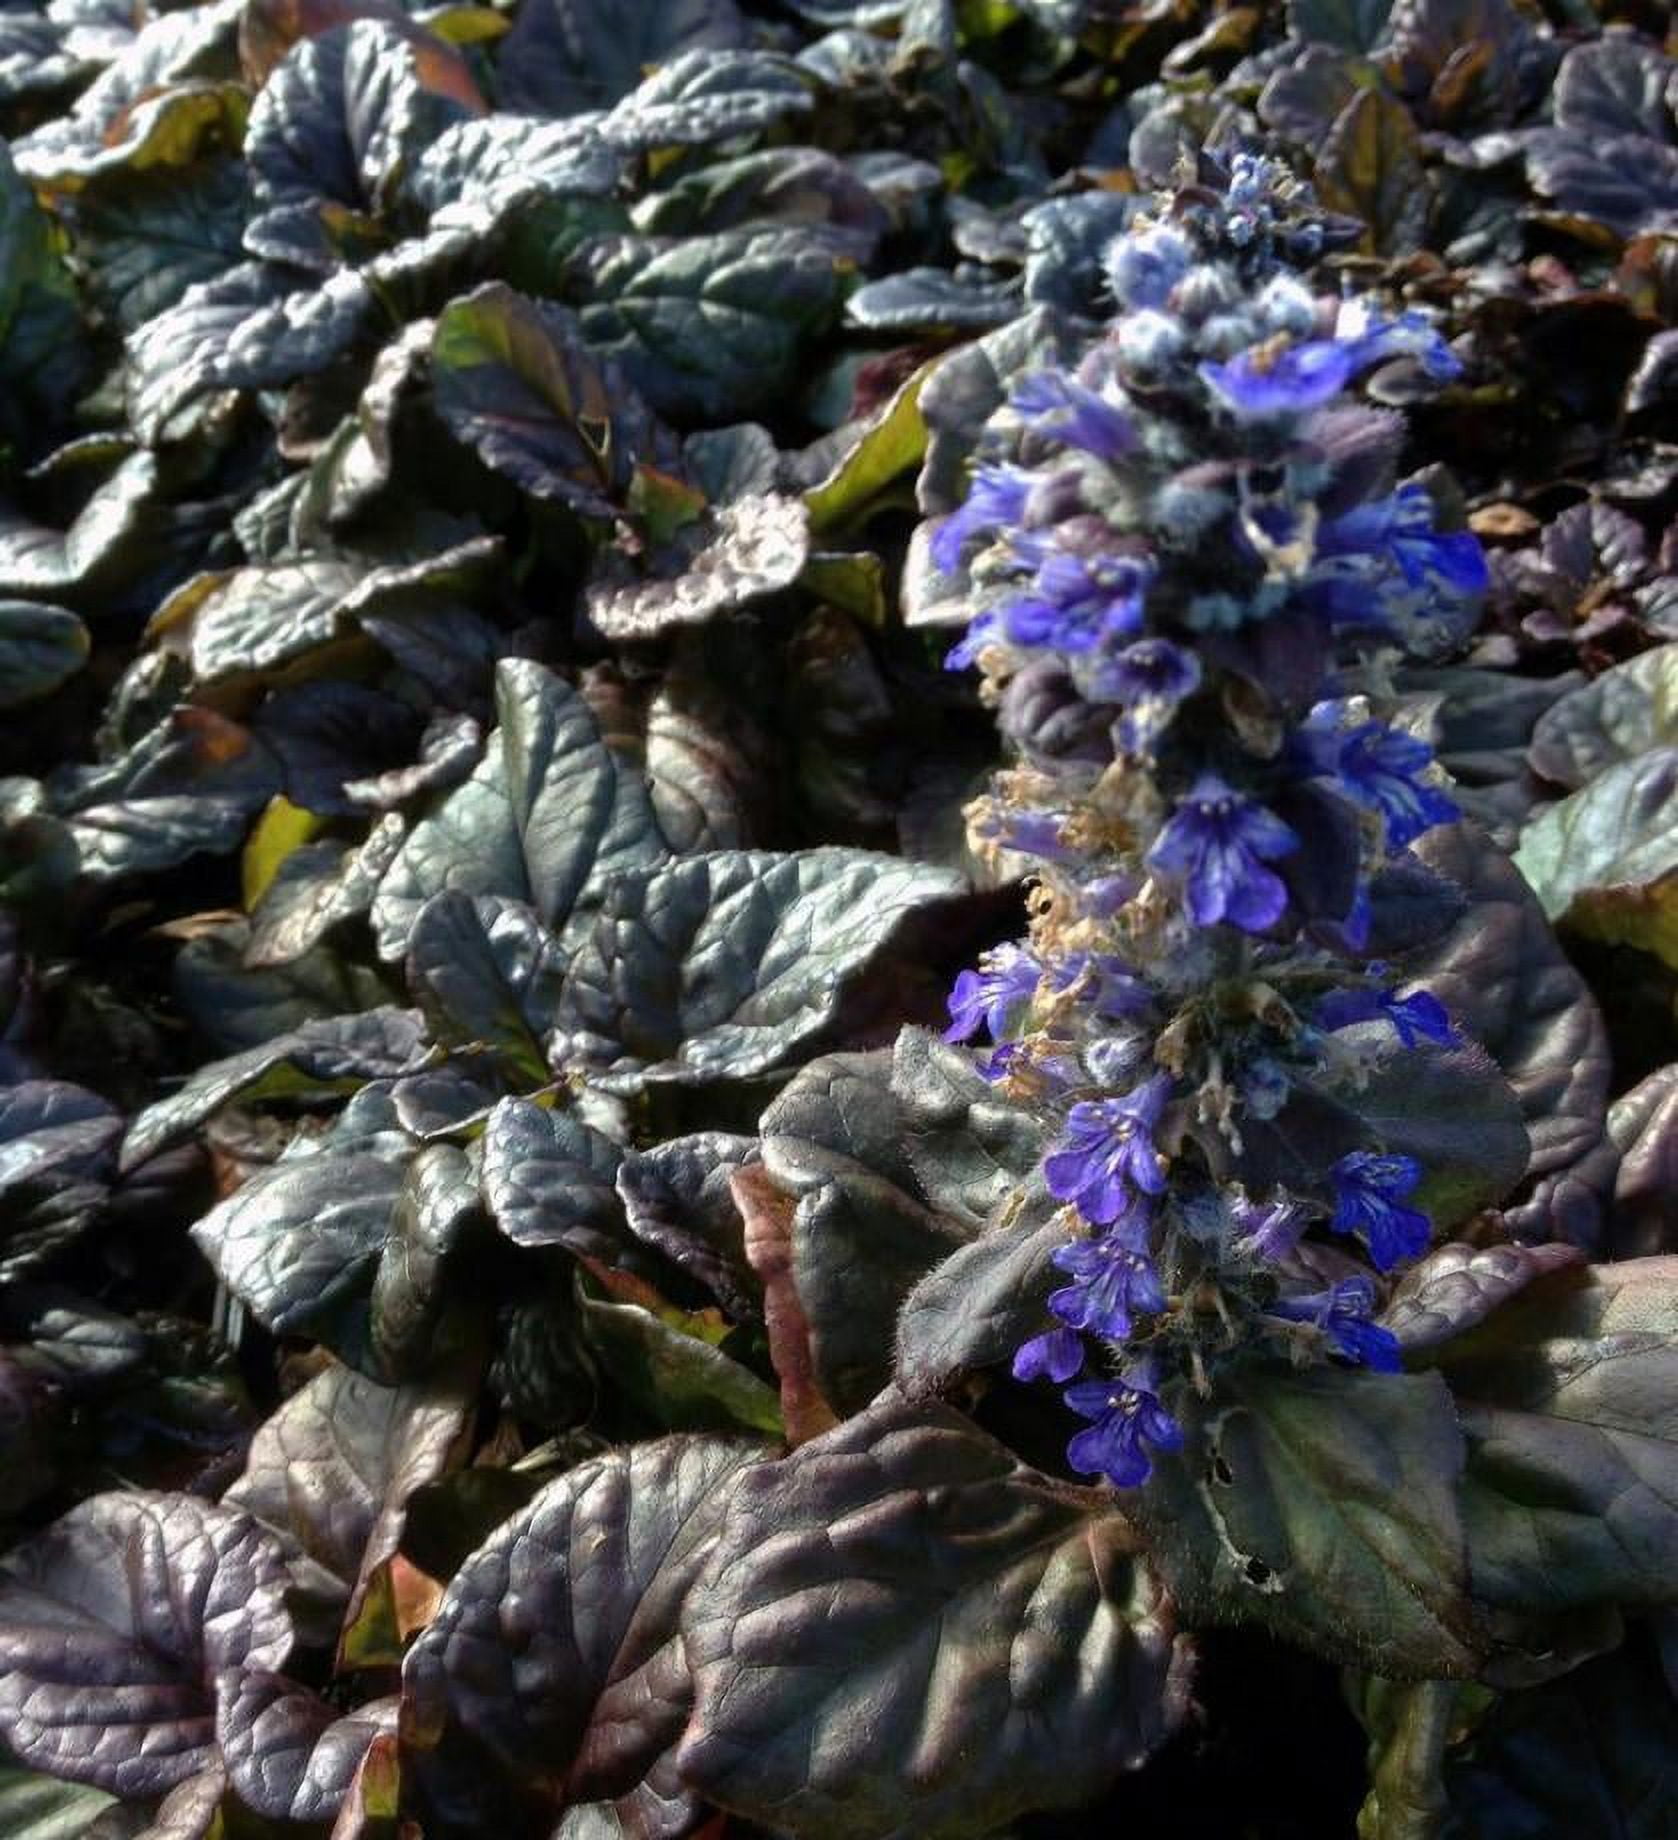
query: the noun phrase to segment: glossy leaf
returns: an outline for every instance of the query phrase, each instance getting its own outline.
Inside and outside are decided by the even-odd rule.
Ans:
[[[1097,1495],[1048,1483],[947,1408],[885,1401],[779,1462],[757,1465],[735,1481],[713,1557],[682,1611],[684,1642],[698,1688],[693,1716],[677,1757],[681,1774],[711,1800],[818,1840],[864,1840],[913,1832],[929,1840],[989,1831],[1026,1807],[1073,1806],[1146,1758],[1184,1713],[1189,1659],[1175,1638],[1172,1611],[1128,1523]]]
[[[560,1033],[586,1043],[597,1042],[643,1078],[689,1082],[754,1075],[782,1063],[837,1015],[848,984],[890,949],[894,935],[915,913],[960,894],[963,883],[952,873],[853,850],[823,849],[783,856],[765,852],[721,852],[691,856],[667,867],[623,872],[605,889],[602,912],[571,966],[560,1013]]]
[[[280,1551],[270,1535],[248,1516],[186,1496],[126,1491],[96,1495],[11,1552],[0,1575],[0,1731],[23,1762],[122,1796],[163,1794],[214,1760],[214,1684],[228,1670],[278,1667],[293,1639],[283,1600],[286,1578]]]

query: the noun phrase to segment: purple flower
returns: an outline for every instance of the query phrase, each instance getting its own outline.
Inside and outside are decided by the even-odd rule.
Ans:
[[[1135,631],[1141,621],[1143,597],[1155,571],[1151,560],[1138,556],[1102,555],[1086,558],[1055,550],[1045,556],[1028,592],[998,609],[998,618],[1009,640],[1020,646],[1042,646],[1073,653],[1088,652],[1110,639]]]
[[[1269,1306],[1269,1313],[1288,1320],[1314,1323],[1344,1357],[1379,1372],[1398,1372],[1401,1368],[1399,1343],[1391,1331],[1372,1322],[1376,1297],[1373,1281],[1366,1276],[1356,1275],[1337,1282],[1330,1289],[1292,1298],[1280,1299]]]
[[[1453,822],[1460,816],[1459,807],[1443,793],[1420,777],[1435,762],[1432,750],[1421,740],[1377,722],[1367,722],[1338,738],[1337,780],[1342,790],[1365,807],[1379,812],[1384,819],[1388,849],[1400,849],[1437,824]]]
[[[1023,1382],[1045,1377],[1058,1384],[1064,1383],[1081,1370],[1084,1360],[1084,1343],[1073,1329],[1061,1327],[1030,1339],[1019,1348],[1012,1363],[1013,1376]]]
[[[1405,1049],[1413,1049],[1419,1040],[1426,1039],[1448,1048],[1458,1045],[1459,1039],[1451,1026],[1447,1011],[1437,998],[1422,990],[1402,998],[1392,991],[1357,989],[1329,993],[1318,1005],[1314,1017],[1319,1026],[1332,1032],[1364,1021],[1385,1020],[1391,1023]]]
[[[1354,1151],[1338,1160],[1329,1172],[1337,1204],[1330,1225],[1336,1232],[1365,1235],[1375,1267],[1382,1272],[1425,1251],[1431,1237],[1431,1222],[1425,1213],[1401,1204],[1421,1180],[1420,1165],[1408,1156]]]
[[[998,1043],[1011,1032],[1011,1024],[1034,997],[1041,972],[1036,958],[1015,944],[1006,944],[981,954],[978,969],[960,972],[947,1003],[952,1022],[942,1038],[949,1043],[969,1040],[983,1024]]]
[[[1150,1009],[1153,1000],[1151,991],[1127,964],[1110,954],[1092,954],[1079,952],[1057,962],[1051,969],[1051,986],[1056,993],[1063,993],[1078,985],[1077,998],[1103,1020],[1132,1020]]]
[[[1183,1432],[1158,1400],[1152,1371],[1140,1365],[1121,1379],[1080,1382],[1066,1389],[1064,1397],[1070,1409],[1095,1423],[1071,1439],[1067,1453],[1070,1466],[1085,1475],[1103,1475],[1117,1488],[1133,1487],[1146,1480],[1152,1466],[1144,1445],[1171,1452],[1183,1447]]]
[[[1067,1327],[1121,1341],[1130,1334],[1134,1313],[1155,1314],[1166,1308],[1166,1297],[1150,1258],[1133,1243],[1132,1222],[1093,1241],[1080,1240],[1059,1248],[1051,1256],[1051,1262],[1074,1279],[1074,1283],[1051,1294],[1047,1306]]]
[[[1020,521],[1033,480],[1031,473],[1010,465],[985,465],[976,470],[965,502],[939,526],[929,542],[929,553],[935,567],[943,574],[954,574],[960,566],[963,551],[972,540],[992,530]]]
[[[1010,407],[1021,416],[1030,430],[1067,446],[1077,448],[1109,462],[1131,451],[1137,442],[1134,430],[1125,412],[1098,392],[1057,370],[1045,369],[1027,378],[1010,399]]]
[[[1147,854],[1148,866],[1185,880],[1190,914],[1196,925],[1207,926],[1226,920],[1247,932],[1262,932],[1280,917],[1288,900],[1282,879],[1263,865],[1296,850],[1299,839],[1291,828],[1272,813],[1229,788],[1215,773],[1204,773],[1178,807]]]
[[[1197,656],[1164,638],[1145,638],[1100,661],[1089,674],[1087,690],[1093,701],[1117,703],[1127,710],[1117,726],[1120,744],[1130,753],[1147,753],[1170,721],[1179,703],[1198,689],[1203,674]]]
[[[1074,1203],[1092,1224],[1104,1226],[1114,1223],[1134,1205],[1134,1190],[1156,1196],[1165,1188],[1165,1175],[1151,1138],[1173,1086],[1171,1075],[1157,1074],[1123,1097],[1082,1102],[1071,1107],[1063,1137],[1042,1164],[1050,1192],[1061,1200]]]
[[[1267,1262],[1276,1262],[1291,1255],[1306,1230],[1304,1211],[1300,1203],[1285,1195],[1260,1203],[1243,1198],[1230,1203],[1230,1217],[1238,1241]]]
[[[1058,862],[1072,861],[1076,853],[1062,840],[1059,820],[1054,814],[1037,811],[999,810],[993,807],[977,820],[973,827],[973,834],[982,841],[999,848]]]
[[[1192,249],[1182,234],[1166,225],[1141,225],[1110,243],[1105,258],[1109,281],[1120,304],[1129,309],[1162,307],[1192,260]]]
[[[1334,340],[1313,340],[1291,345],[1277,352],[1270,345],[1242,352],[1225,363],[1202,362],[1199,373],[1227,407],[1242,421],[1301,413],[1319,407],[1340,393],[1354,372],[1352,349]]]

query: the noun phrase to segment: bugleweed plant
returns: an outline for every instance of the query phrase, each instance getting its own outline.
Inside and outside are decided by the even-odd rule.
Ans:
[[[1390,720],[1377,688],[1394,660],[1441,650],[1462,634],[1487,571],[1475,537],[1441,531],[1425,488],[1393,481],[1401,419],[1348,401],[1347,385],[1395,357],[1447,381],[1461,366],[1422,316],[1315,298],[1295,266],[1321,253],[1325,227],[1279,167],[1238,156],[1226,187],[1188,186],[1112,246],[1106,261],[1119,313],[1076,368],[1034,371],[1014,391],[994,436],[1016,452],[980,466],[968,499],[933,535],[934,563],[967,572],[977,610],[949,664],[977,664],[1017,760],[970,811],[977,850],[1031,864],[1030,934],[989,954],[955,986],[949,1040],[991,1035],[984,1076],[1053,1132],[1040,1172],[1069,1235],[1049,1260],[1069,1281],[1046,1300],[1056,1325],[1019,1348],[1015,1377],[1050,1379],[1088,1425],[1068,1446],[1072,1468],[1128,1489],[1149,1476],[1149,1448],[1182,1449],[1175,1399],[1212,1390],[1219,1368],[1255,1358],[1397,1371],[1399,1344],[1375,1319],[1378,1280],[1426,1251],[1432,1225],[1412,1201],[1423,1167],[1359,1108],[1373,1070],[1402,1082],[1405,1061],[1460,1043],[1437,997],[1393,979],[1388,909],[1402,899],[1406,926],[1424,932],[1449,917],[1447,891],[1418,869],[1409,845],[1459,815],[1427,746]]]
[[[0,1840],[1081,1840],[1088,1834],[1671,1840],[1678,1472],[1677,1074],[1666,1029],[1678,956],[1678,454],[1667,438],[1678,363],[1678,80],[1649,0],[1299,0],[1218,9],[1072,0],[543,0],[419,9],[392,0],[0,1],[0,1456]]]

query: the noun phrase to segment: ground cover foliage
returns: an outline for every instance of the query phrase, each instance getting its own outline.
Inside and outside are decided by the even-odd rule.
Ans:
[[[1678,65],[1664,8],[1606,0],[1307,0],[1210,8],[1179,0],[547,0],[405,8],[393,0],[234,0],[161,8],[0,3],[0,1831],[19,1840],[500,1835],[560,1840],[1246,1832],[1269,1837],[1673,1833],[1678,1502],[1678,1087],[1671,1050],[1678,948]],[[1169,220],[1226,276],[1162,331],[1154,231]],[[1095,480],[1127,545],[1047,578],[1042,532],[1075,547]],[[1239,204],[1243,149],[1273,160],[1258,241]],[[1103,832],[1113,750],[1148,795]]]

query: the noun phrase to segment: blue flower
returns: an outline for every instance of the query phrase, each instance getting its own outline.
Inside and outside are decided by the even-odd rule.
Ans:
[[[1135,1191],[1155,1196],[1165,1189],[1164,1167],[1151,1138],[1173,1086],[1171,1075],[1157,1074],[1123,1097],[1081,1102],[1070,1108],[1063,1137],[1042,1165],[1050,1192],[1060,1200],[1075,1203],[1085,1218],[1095,1225],[1110,1226],[1135,1205]]]
[[[1121,1341],[1130,1334],[1134,1313],[1155,1314],[1166,1308],[1166,1296],[1150,1258],[1134,1243],[1146,1222],[1130,1222],[1096,1240],[1079,1240],[1055,1250],[1050,1262],[1073,1278],[1074,1283],[1051,1294],[1047,1306],[1067,1327]]]
[[[981,955],[978,969],[960,972],[947,1003],[952,1022],[942,1038],[950,1043],[971,1039],[983,1024],[998,1043],[1010,1033],[1013,1022],[1034,997],[1041,972],[1037,959],[1017,945],[1005,944]]]
[[[1013,1376],[1023,1382],[1045,1377],[1058,1384],[1064,1383],[1080,1371],[1084,1361],[1084,1345],[1080,1336],[1072,1329],[1061,1327],[1030,1339],[1019,1348],[1012,1363]]]
[[[1354,372],[1351,349],[1333,340],[1311,340],[1277,349],[1270,344],[1241,352],[1225,363],[1204,362],[1199,367],[1200,374],[1227,408],[1243,421],[1299,414],[1323,405],[1341,392]]]
[[[1423,741],[1377,722],[1368,722],[1339,737],[1337,779],[1342,790],[1359,803],[1382,814],[1388,850],[1398,850],[1438,824],[1454,822],[1460,815],[1460,808],[1442,792],[1419,777],[1435,763],[1432,751]]]
[[[1329,1226],[1340,1233],[1365,1235],[1374,1266],[1383,1273],[1405,1259],[1419,1256],[1429,1245],[1432,1224],[1425,1213],[1402,1205],[1405,1199],[1421,1180],[1420,1164],[1408,1156],[1354,1151],[1338,1160],[1329,1172],[1337,1203]]]
[[[1269,1313],[1288,1320],[1314,1323],[1344,1357],[1373,1370],[1392,1373],[1401,1370],[1400,1347],[1392,1332],[1372,1322],[1376,1297],[1373,1281],[1361,1274],[1337,1282],[1330,1289],[1296,1297],[1278,1300],[1269,1306]]]
[[[1431,321],[1417,310],[1406,310],[1392,320],[1382,319],[1368,301],[1356,300],[1343,304],[1336,322],[1336,337],[1347,344],[1352,354],[1354,368],[1357,372],[1393,357],[1408,356],[1417,360],[1429,377],[1441,382],[1454,380],[1464,368]]]
[[[1287,893],[1281,879],[1264,865],[1297,849],[1299,839],[1291,828],[1272,813],[1229,788],[1215,773],[1204,773],[1178,807],[1147,854],[1148,866],[1185,880],[1190,914],[1196,925],[1207,926],[1226,920],[1247,932],[1261,932],[1275,923],[1286,907]]]
[[[1446,1048],[1457,1046],[1459,1039],[1452,1027],[1445,1007],[1430,993],[1419,990],[1404,998],[1389,990],[1354,989],[1329,993],[1318,1005],[1314,1017],[1319,1026],[1332,1032],[1364,1021],[1385,1020],[1391,1023],[1405,1049],[1412,1049],[1424,1038]]]
[[[1076,989],[1075,996],[1096,1016],[1109,1021],[1133,1020],[1151,1008],[1154,995],[1129,965],[1112,955],[1079,952],[1057,962],[1051,970],[1051,986],[1057,994]]]
[[[1141,623],[1143,598],[1155,571],[1151,560],[1139,556],[1103,555],[1086,558],[1056,550],[1049,552],[1035,574],[1030,591],[997,609],[997,617],[1010,642],[1024,647],[1043,646],[1070,653],[1088,652],[1111,638],[1132,634]]]
[[[1030,473],[1012,465],[987,465],[977,468],[964,503],[942,523],[929,541],[929,553],[935,567],[943,574],[954,574],[960,566],[963,551],[972,540],[988,532],[1020,521],[1034,479]]]
[[[1152,1467],[1145,1445],[1170,1452],[1182,1448],[1183,1431],[1161,1404],[1154,1388],[1157,1383],[1151,1369],[1140,1365],[1121,1379],[1080,1382],[1066,1389],[1064,1397],[1070,1409],[1095,1423],[1071,1439],[1067,1453],[1070,1466],[1082,1474],[1104,1476],[1117,1488],[1130,1488],[1145,1481]]]
[[[1032,374],[1014,393],[1009,404],[1032,431],[1110,462],[1131,451],[1136,446],[1136,434],[1124,410],[1094,390],[1060,371],[1049,369]]]
[[[1325,524],[1318,536],[1317,553],[1332,563],[1366,557],[1396,571],[1410,588],[1424,592],[1436,581],[1460,596],[1480,593],[1489,583],[1489,571],[1480,541],[1470,531],[1442,533],[1434,528],[1435,507],[1430,495],[1420,484],[1404,484],[1389,496],[1364,503]]]
[[[1096,701],[1117,703],[1127,710],[1119,724],[1119,740],[1128,752],[1146,753],[1169,722],[1178,704],[1198,688],[1203,676],[1198,658],[1192,653],[1164,638],[1146,638],[1130,644],[1115,654],[1102,658],[1089,674],[1087,692]]]

